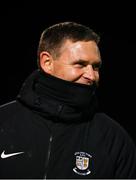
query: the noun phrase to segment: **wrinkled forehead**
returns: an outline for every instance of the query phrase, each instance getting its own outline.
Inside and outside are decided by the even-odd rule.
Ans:
[[[100,59],[100,52],[98,47],[96,43],[97,42],[91,41],[81,41],[73,42],[69,40],[68,40],[64,42],[62,47],[61,49],[61,53],[68,53],[72,55],[73,56],[77,56],[81,58],[82,57],[84,59],[88,59],[88,58],[93,56],[95,58]]]

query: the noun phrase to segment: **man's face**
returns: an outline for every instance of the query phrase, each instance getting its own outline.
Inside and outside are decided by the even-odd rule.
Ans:
[[[94,82],[98,83],[99,79],[99,68],[101,64],[100,53],[97,44],[93,41],[87,41],[89,42],[82,41],[72,42],[68,40],[67,40],[61,49],[61,51],[60,55],[57,59],[53,60],[53,69],[51,73],[51,75],[62,79],[65,80],[73,82],[78,83],[89,85],[93,84],[93,82]]]

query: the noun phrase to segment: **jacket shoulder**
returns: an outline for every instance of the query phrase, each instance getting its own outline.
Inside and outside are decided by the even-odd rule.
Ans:
[[[94,118],[94,121],[97,126],[98,124],[98,129],[99,127],[102,131],[106,131],[109,130],[116,133],[120,133],[124,135],[128,134],[127,133],[123,126],[118,122],[117,121],[106,114],[104,113],[97,113]]]
[[[127,139],[128,142],[129,140],[132,144],[131,140],[132,141],[131,137],[130,136],[123,126],[118,122],[106,114],[104,113],[97,113],[94,118],[94,126],[96,126],[96,127],[99,132],[101,132],[101,134],[106,135],[108,135],[104,137],[106,138],[111,137],[123,140],[123,139]]]
[[[9,102],[2,105],[0,105],[0,115],[4,114],[8,112],[10,113],[10,111],[11,111],[15,108],[17,104],[16,100]]]
[[[16,101],[12,101],[7,103],[0,106],[0,124],[6,121],[13,119],[13,117],[17,117],[18,115],[21,116],[21,107],[19,103],[15,100]]]
[[[124,128],[124,127],[119,124],[118,122],[107,115],[103,113],[99,113],[95,115],[94,120],[94,125],[97,132],[97,135],[95,135],[99,138],[99,142],[103,142],[104,147],[105,151],[110,158],[111,158],[111,162],[116,166],[115,177],[120,178],[126,178],[124,177],[131,178],[136,177],[136,147],[131,137],[128,133]]]

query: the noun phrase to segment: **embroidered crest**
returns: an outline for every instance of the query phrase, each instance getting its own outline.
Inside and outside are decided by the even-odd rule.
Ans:
[[[73,171],[78,174],[81,175],[87,175],[91,173],[90,168],[89,170],[90,163],[90,159],[93,157],[91,155],[85,152],[77,152],[74,154],[76,158],[76,167],[73,168]]]

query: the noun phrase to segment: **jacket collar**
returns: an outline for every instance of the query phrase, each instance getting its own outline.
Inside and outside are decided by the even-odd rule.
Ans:
[[[55,121],[72,122],[78,122],[88,120],[88,116],[93,115],[96,105],[95,90],[96,86],[94,85],[90,86],[71,82],[63,80],[47,74],[39,70],[37,70],[33,73],[32,73],[24,83],[17,98],[18,100],[30,108],[48,119]]]

